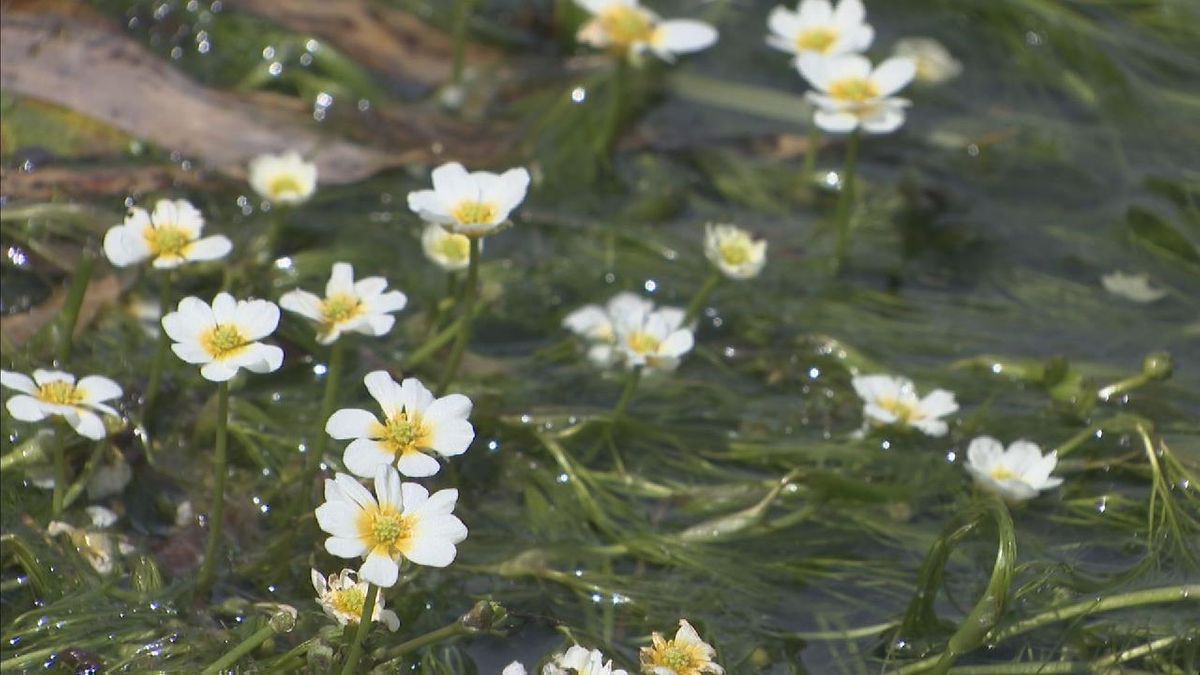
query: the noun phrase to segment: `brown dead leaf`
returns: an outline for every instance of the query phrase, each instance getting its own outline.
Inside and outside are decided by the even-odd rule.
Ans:
[[[60,287],[43,303],[27,312],[0,317],[0,334],[6,347],[19,347],[24,344],[46,325],[57,317],[66,299],[69,290],[65,287]],[[87,288],[76,323],[75,332],[76,338],[95,319],[102,309],[117,302],[121,293],[122,287],[119,277],[115,274],[107,274],[92,279]]]
[[[437,86],[450,80],[453,57],[453,40],[450,36],[409,13],[367,0],[290,0],[286,2],[275,0],[235,0],[234,6],[259,15],[299,32],[311,34],[329,42],[339,50],[377,72],[404,81],[413,81],[429,86]],[[465,52],[466,64],[476,65],[498,61],[499,56],[495,51],[476,45],[468,45]]]
[[[173,188],[198,186],[204,182],[201,175],[170,166],[91,166],[82,168],[64,167],[46,167],[27,172],[18,169],[0,167],[0,193],[11,199],[48,200],[63,196],[72,197],[91,197],[143,193]]]
[[[102,24],[65,17],[7,11],[0,12],[0,87],[78,110],[129,133],[190,156],[231,175],[240,176],[248,160],[259,154],[293,148],[310,155],[318,165],[322,182],[336,184],[359,181],[379,170],[429,158],[432,140],[422,145],[392,152],[325,137],[292,114],[255,105],[232,94],[205,88],[182,75],[132,40]]]

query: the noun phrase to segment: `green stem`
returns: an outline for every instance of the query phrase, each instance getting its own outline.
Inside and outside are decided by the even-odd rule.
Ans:
[[[49,433],[39,433],[23,442],[14,449],[0,458],[0,472],[5,472],[11,469],[43,462],[47,459],[46,448],[44,444],[45,437],[54,435]]]
[[[343,336],[332,344],[328,365],[325,375],[326,379],[320,411],[317,421],[317,431],[311,448],[305,459],[304,481],[301,490],[302,497],[299,501],[303,508],[310,506],[309,498],[328,440],[328,435],[325,430],[325,425],[332,414],[337,400],[337,394],[342,373],[345,354],[343,343],[346,338]]]
[[[807,138],[808,144],[805,155],[801,178],[802,193],[807,193],[812,187],[819,152],[821,137],[821,130],[814,124],[810,124]]]
[[[788,636],[807,641],[837,641],[858,639],[877,636],[888,630],[897,627],[900,622],[894,621],[852,629],[830,631],[789,633]]]
[[[714,270],[694,297],[687,307],[684,321],[684,325],[690,325],[693,321],[697,319],[709,297],[722,280],[722,275],[718,270]]]
[[[342,671],[342,675],[352,675],[356,672],[357,664],[363,652],[363,643],[372,623],[373,612],[379,590],[378,585],[369,584],[360,619],[352,641],[350,651]]]
[[[144,397],[143,412],[143,419],[149,419],[151,411],[161,385],[162,375],[171,341],[162,326],[160,320],[156,349],[151,367],[150,376]],[[159,297],[160,315],[164,316],[169,310],[172,294],[172,286],[170,274],[163,274]]]
[[[445,370],[438,387],[439,394],[443,392],[454,379],[460,366],[464,351],[470,339],[472,322],[478,290],[478,284],[481,249],[481,239],[473,236],[470,241],[469,266],[462,299],[463,309],[457,337],[455,342]]]
[[[201,675],[213,675],[225,672],[243,658],[259,647],[276,633],[273,627],[269,623],[261,628],[222,657],[208,666],[202,671]]]
[[[229,385],[227,381],[218,384],[217,424],[215,444],[213,497],[209,517],[209,535],[202,564],[198,575],[195,592],[196,598],[206,598],[214,579],[216,563],[219,551],[223,521],[224,492],[227,475],[227,460],[226,455],[229,394]]]
[[[59,339],[56,352],[56,358],[60,367],[65,367],[72,348],[74,331],[90,279],[92,271],[94,256],[89,249],[84,249],[80,256],[74,277],[62,310]]]
[[[445,327],[415,350],[405,359],[403,367],[407,370],[412,370],[453,339],[458,333],[466,317],[460,316]]]
[[[621,116],[622,101],[628,69],[628,65],[624,56],[618,56],[612,72],[608,96],[608,108],[599,140],[600,145],[597,149],[599,153],[606,156],[613,150],[619,135]]]
[[[1200,604],[1200,583],[1150,589],[1115,595],[1095,600],[1089,600],[1050,610],[993,631],[988,637],[987,643],[996,643],[1046,625],[1090,614],[1145,605],[1189,601]]]
[[[280,254],[280,242],[282,241],[286,225],[287,207],[277,204],[273,204],[263,249],[260,254],[262,257],[260,262],[266,263],[274,260]]]
[[[623,391],[614,409],[612,416],[614,420],[619,420],[624,414],[634,395],[642,374],[643,367],[637,366],[628,373]]]
[[[856,168],[859,140],[859,133],[856,129],[850,136],[847,143],[845,160],[841,178],[842,187],[836,212],[837,239],[835,253],[835,259],[836,269],[840,270],[845,263],[849,252],[852,217],[856,178]]]
[[[69,487],[64,496],[63,509],[69,508],[74,501],[82,494],[100,462],[107,445],[105,440],[96,442],[92,452],[75,482]]]
[[[457,636],[469,634],[475,632],[459,619],[452,623],[407,641],[388,650],[385,654],[385,658],[389,660],[405,655],[423,647]]]
[[[65,425],[60,425],[57,430],[53,451],[54,469],[54,485],[52,495],[52,515],[56,517],[60,515],[64,508],[64,500],[66,492],[67,476],[65,429]]]
[[[475,0],[457,0],[456,4],[453,31],[454,40],[452,74],[451,81],[453,85],[457,86],[461,85],[465,61],[465,51],[468,26]]]

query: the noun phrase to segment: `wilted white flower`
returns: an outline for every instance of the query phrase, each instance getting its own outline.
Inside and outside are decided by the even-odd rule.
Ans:
[[[638,0],[576,0],[577,4],[593,15],[580,29],[577,35],[579,41],[594,47],[611,51],[621,57],[636,60],[649,50],[665,61],[673,61],[675,55],[700,51],[714,44],[718,38],[717,30],[705,22],[687,19],[663,20],[650,10],[640,6]]]
[[[871,63],[866,57],[856,54],[827,57],[807,54],[798,57],[797,62],[800,72],[817,91],[808,93],[807,98],[817,106],[813,122],[821,129],[831,132],[850,132],[860,127],[866,132],[875,134],[888,133],[898,129],[905,120],[905,109],[911,101],[893,96],[913,79],[916,66],[911,59],[895,57],[888,59],[872,70]]]
[[[318,596],[317,601],[327,615],[343,626],[350,624],[356,625],[360,622],[369,586],[367,582],[358,580],[354,570],[344,569],[339,573],[332,575],[327,579],[316,569],[311,569],[311,579]],[[372,612],[372,622],[383,622],[391,632],[398,630],[400,622],[395,612],[386,609],[383,594],[379,593]]]
[[[325,502],[316,509],[316,518],[321,529],[331,535],[325,542],[325,549],[333,555],[344,558],[364,557],[364,562],[358,571],[361,578],[382,587],[392,587],[398,579],[400,558],[405,558],[417,564],[438,567],[448,566],[456,558],[456,545],[467,537],[467,527],[452,513],[459,493],[454,489],[440,490],[431,496],[425,488],[415,483],[401,483],[399,472],[389,465],[383,463],[377,467],[374,482],[375,496],[350,475],[338,473],[333,480],[325,480]]]
[[[931,38],[914,37],[899,40],[892,51],[894,56],[912,59],[916,66],[916,81],[928,84],[938,84],[956,78],[962,72],[962,64],[939,42]]]
[[[339,262],[333,265],[330,278],[326,286],[324,300],[312,293],[298,289],[285,293],[280,299],[280,306],[284,309],[301,315],[317,323],[317,339],[320,344],[331,344],[345,332],[355,332],[372,336],[382,336],[391,330],[396,319],[389,313],[402,310],[407,304],[407,296],[399,291],[385,291],[388,282],[382,277],[369,277],[355,282],[353,268],[349,263]]]
[[[428,223],[422,234],[422,248],[427,258],[447,271],[459,271],[467,268],[469,264],[470,240],[467,236],[447,231],[441,224]]]
[[[85,511],[95,527],[102,529],[110,527],[118,520],[117,514],[111,510],[105,507],[97,505],[85,507]]]
[[[317,182],[317,167],[315,163],[305,161],[298,152],[291,151],[278,155],[266,154],[255,157],[249,164],[249,184],[262,197],[277,204],[298,204],[308,200],[315,191]]]
[[[525,199],[530,179],[528,171],[523,168],[510,169],[502,174],[481,171],[469,172],[459,163],[447,163],[432,171],[433,189],[410,192],[407,198],[409,208],[427,222],[441,225],[451,232],[471,237],[479,237],[487,234],[508,221],[510,213]]]
[[[112,460],[98,467],[87,482],[87,491],[89,499],[98,500],[121,493],[132,479],[132,469],[119,452],[115,452]]]
[[[112,573],[118,554],[127,555],[135,551],[124,537],[107,532],[82,529],[60,521],[51,521],[46,531],[52,536],[66,535],[73,546],[92,566],[99,574],[106,575]]]
[[[712,660],[717,654],[712,646],[703,641],[688,621],[681,619],[679,628],[673,638],[668,640],[656,632],[652,633],[652,644],[640,650],[640,659],[643,673],[654,675],[700,675],[704,673],[719,675],[724,672],[723,668]]]
[[[39,369],[34,371],[32,378],[20,373],[0,370],[0,385],[22,393],[8,399],[6,407],[14,419],[29,422],[36,422],[51,416],[61,416],[79,435],[98,441],[106,436],[105,426],[97,412],[117,417],[119,412],[102,402],[121,397],[123,391],[114,381],[101,376],[87,376],[76,383],[74,375],[64,372]]]
[[[575,644],[564,653],[558,655],[544,667],[542,675],[628,675],[624,669],[614,669],[611,660],[605,660],[602,652],[597,649],[590,650]]]
[[[567,315],[561,325],[590,343],[588,357],[594,364],[604,367],[612,365],[617,352],[612,348],[617,339],[615,318],[637,313],[648,314],[653,310],[653,302],[629,292],[622,292],[615,296],[604,306],[592,304],[580,308]]]
[[[279,321],[279,308],[273,303],[263,300],[238,301],[227,293],[218,293],[211,306],[196,297],[187,297],[180,301],[177,311],[167,314],[162,321],[163,329],[173,341],[172,349],[179,358],[190,364],[202,364],[201,375],[210,381],[221,382],[232,379],[242,367],[254,373],[267,373],[278,369],[282,365],[283,351],[278,347],[257,341],[274,333]]]
[[[874,29],[865,22],[866,11],[861,0],[840,0],[835,9],[829,0],[802,0],[795,12],[780,6],[774,7],[768,18],[768,26],[771,32],[767,39],[769,46],[797,55],[805,54],[834,55],[863,52],[871,45],[874,35]]]
[[[103,246],[106,256],[114,266],[125,267],[150,259],[154,268],[175,268],[187,262],[214,260],[226,256],[232,249],[232,241],[221,235],[200,238],[205,221],[200,212],[186,200],[158,200],[152,214],[139,207],[131,208],[123,223],[109,229],[104,237]]]
[[[1135,302],[1144,303],[1154,302],[1161,299],[1167,295],[1167,290],[1151,287],[1148,274],[1127,274],[1121,271],[1116,271],[1112,273],[1103,275],[1100,280],[1106,291],[1112,294]]]
[[[366,478],[375,476],[378,465],[394,465],[403,475],[411,477],[427,477],[436,473],[441,467],[433,455],[448,457],[464,454],[474,438],[474,428],[468,420],[473,404],[465,395],[451,394],[437,399],[419,380],[411,377],[397,384],[386,371],[379,370],[366,374],[364,382],[370,394],[381,406],[384,417],[383,423],[367,410],[352,408],[338,410],[327,420],[326,432],[336,440],[354,439],[345,450],[344,461],[346,468],[356,475]]]
[[[694,337],[691,329],[683,326],[685,311],[672,307],[654,308],[654,304],[631,293],[621,293],[610,300],[605,307],[589,305],[576,310],[563,319],[563,326],[590,342],[587,358],[596,364],[605,367],[621,363],[630,368],[645,367],[647,371],[669,371],[677,367],[681,357],[693,348]]]
[[[964,466],[980,487],[997,494],[1009,502],[1025,501],[1037,496],[1039,492],[1062,485],[1063,479],[1049,476],[1057,465],[1057,452],[1053,451],[1043,457],[1038,445],[1028,441],[1020,440],[1013,442],[1006,450],[1001,442],[991,437],[983,436],[973,440],[968,447],[967,455],[968,461]]]
[[[956,412],[959,407],[952,392],[941,389],[935,389],[923,398],[919,397],[912,381],[906,378],[883,375],[867,375],[853,377],[852,385],[864,403],[863,415],[866,421],[878,425],[897,425],[913,427],[930,436],[944,436],[948,430],[948,424],[939,418]]]
[[[706,226],[705,243],[705,255],[727,277],[737,280],[744,280],[758,276],[765,265],[767,244],[766,240],[753,240],[748,232],[731,224],[710,224]]]

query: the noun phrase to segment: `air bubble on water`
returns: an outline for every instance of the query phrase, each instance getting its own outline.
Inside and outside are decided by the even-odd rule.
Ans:
[[[587,97],[587,90],[583,87],[575,87],[571,92],[571,100],[577,104],[583,103]]]

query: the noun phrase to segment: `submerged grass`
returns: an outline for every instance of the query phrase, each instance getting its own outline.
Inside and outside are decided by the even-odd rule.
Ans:
[[[524,124],[522,155],[546,177],[512,230],[487,242],[472,338],[456,385],[475,400],[476,444],[430,485],[458,487],[469,536],[452,568],[407,570],[385,601],[402,619],[400,633],[372,632],[361,659],[384,672],[491,673],[516,657],[528,664],[576,640],[636,669],[637,648],[686,616],[716,645],[730,673],[937,673],[1196,672],[1199,666],[1200,408],[1196,176],[1180,171],[1200,146],[1193,121],[1199,26],[1188,3],[939,2],[871,6],[884,45],[906,30],[933,33],[967,64],[963,79],[919,94],[905,134],[862,144],[851,266],[832,279],[838,148],[817,164],[814,185],[800,182],[805,158],[775,151],[758,139],[804,135],[800,81],[758,43],[768,3],[723,8],[721,55],[703,54],[672,71],[635,71],[625,78],[617,117],[626,133],[615,154],[597,153],[611,71],[560,72],[549,58],[491,109]],[[78,545],[46,533],[53,496],[35,487],[36,468],[51,466],[54,440],[4,414],[0,670],[203,671],[331,672],[344,664],[348,641],[314,605],[308,569],[334,570],[310,510],[293,508],[314,487],[305,477],[340,467],[340,448],[316,440],[329,373],[341,371],[338,405],[366,404],[360,376],[379,367],[433,381],[442,373],[458,325],[444,320],[446,279],[420,256],[418,225],[398,201],[422,181],[415,170],[330,189],[289,217],[285,264],[200,267],[172,292],[207,297],[234,278],[241,297],[321,284],[333,260],[348,260],[410,294],[411,305],[387,339],[349,341],[338,369],[304,324],[286,317],[279,335],[288,352],[285,368],[273,376],[234,382],[230,404],[227,532],[210,603],[191,601],[203,540],[219,400],[191,371],[169,358],[153,415],[137,402],[159,344],[126,306],[154,295],[128,279],[125,306],[100,313],[72,343],[70,328],[53,322],[19,348],[4,343],[4,368],[27,371],[64,356],[74,371],[105,373],[126,386],[125,423],[101,446],[69,444],[65,519],[83,528],[82,504],[103,503],[122,515],[117,527],[94,537],[128,540],[134,553],[113,555],[114,572],[99,575]],[[615,416],[627,382],[589,367],[558,325],[566,311],[628,289],[684,307],[710,277],[700,246],[704,220],[733,220],[770,240],[770,263],[757,281],[719,284],[699,309],[698,348],[675,375],[643,378]],[[312,70],[277,81],[263,77],[258,55],[266,45],[297,59],[307,38],[228,8],[191,23],[210,34],[219,63],[189,53],[178,65],[207,83],[387,103],[370,73],[329,49]],[[6,320],[33,303],[22,299],[87,276],[51,265],[62,246],[89,251],[120,212],[111,199],[82,208],[57,203],[4,203],[2,243],[35,262],[4,262]],[[894,371],[955,392],[964,406],[944,439],[877,430],[858,438],[861,405],[850,386],[851,375]],[[984,434],[1058,449],[1064,486],[1018,508],[974,492],[961,466],[968,441]],[[239,204],[240,185],[187,194],[242,251],[269,225],[270,216]],[[1147,270],[1168,297],[1142,306],[1104,293],[1098,275],[1115,269]],[[122,494],[91,499],[84,485],[115,452],[131,464],[134,478]],[[103,3],[105,11],[143,20],[133,32],[153,45],[164,30],[178,41],[179,24],[153,20],[146,3]],[[1143,377],[1142,359],[1163,350],[1174,356],[1174,377]],[[489,2],[473,28],[501,24]],[[558,49],[560,36],[536,34],[544,54]]]

